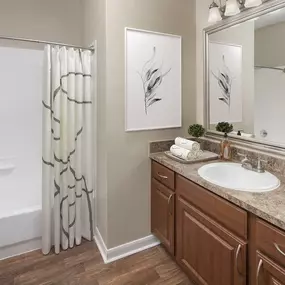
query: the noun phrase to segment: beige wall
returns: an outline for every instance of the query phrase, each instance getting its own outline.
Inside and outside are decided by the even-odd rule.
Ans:
[[[0,0],[0,35],[4,35],[18,37],[22,37],[52,41],[58,41],[71,44],[82,44],[83,38],[83,12],[81,2],[82,0],[4,0]],[[1,46],[6,44],[8,42],[0,41]]]
[[[242,123],[233,123],[235,130],[241,129],[248,133],[254,133],[254,67],[254,22],[250,21],[241,24],[237,26],[232,27],[210,35],[209,39],[211,42],[215,42],[242,46],[242,113]]]
[[[92,15],[106,20],[104,25],[106,38],[98,31],[86,31],[85,38],[89,38],[94,33],[98,40],[98,44],[102,46],[106,43],[106,81],[102,82],[105,72],[101,70],[100,65],[104,68],[104,63],[100,62],[102,55],[104,58],[104,52],[102,48],[98,50],[99,66],[98,72],[99,78],[98,107],[102,111],[98,113],[99,118],[98,141],[98,156],[97,165],[100,169],[98,173],[97,206],[97,226],[108,248],[114,247],[146,236],[150,234],[150,162],[148,158],[148,141],[172,138],[179,135],[186,135],[188,125],[195,122],[195,7],[195,0],[180,0],[178,5],[176,0],[126,0],[122,1],[114,0],[106,0],[106,12],[96,12],[97,8],[93,6],[93,13],[89,13],[88,8],[84,11],[91,21]],[[125,133],[125,64],[124,53],[125,27],[129,27],[181,35],[183,39],[183,127],[178,129]],[[106,90],[101,86],[105,84]],[[98,4],[102,0],[96,0]]]
[[[94,138],[96,153],[95,157],[96,165],[95,175],[96,185],[95,214],[95,225],[98,229],[104,241],[107,241],[107,228],[108,224],[107,217],[107,187],[108,183],[107,170],[107,129],[106,120],[107,116],[106,101],[107,100],[106,93],[106,31],[106,0],[85,0],[84,5],[84,39],[85,45],[90,45],[95,39],[97,43],[94,60],[94,68],[96,68],[95,64],[97,58],[97,70],[94,69],[94,74],[97,74],[97,82],[94,86],[94,92],[97,94],[94,106],[95,124],[95,140]]]
[[[109,248],[144,237],[150,234],[150,162],[148,158],[148,143],[152,140],[171,138],[180,135],[186,135],[188,126],[195,121],[195,2],[190,0],[176,0],[127,0],[123,1],[113,0],[107,0],[107,83],[106,87],[107,105],[107,142],[108,152],[107,156],[108,164],[108,235],[107,244]],[[125,68],[124,53],[125,27],[129,27],[181,35],[183,39],[183,127],[179,129],[125,133]]]
[[[269,26],[259,29],[255,31],[255,65],[271,66],[269,67],[284,66],[285,64],[285,39],[284,35],[285,31],[285,22],[284,22]]]
[[[203,75],[204,77],[203,58],[204,54],[203,51],[203,44],[204,40],[203,35],[203,29],[209,26],[208,21],[209,6],[212,2],[212,0],[196,0],[196,58],[196,117],[197,123],[204,124],[204,88]]]

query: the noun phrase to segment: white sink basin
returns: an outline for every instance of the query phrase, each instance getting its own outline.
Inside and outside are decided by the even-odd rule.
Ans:
[[[217,163],[208,164],[202,167],[198,170],[198,174],[204,179],[211,183],[222,187],[240,191],[251,192],[259,193],[272,191],[276,189],[280,186],[280,182],[278,178],[268,172],[263,173],[259,173],[252,171],[244,169],[241,164],[235,163],[225,163],[221,162]]]

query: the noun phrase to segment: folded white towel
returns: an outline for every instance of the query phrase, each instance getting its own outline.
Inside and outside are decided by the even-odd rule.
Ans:
[[[191,153],[191,160],[200,158],[203,154],[203,151],[201,150],[197,150],[199,151],[190,151]]]
[[[170,151],[173,155],[180,158],[184,160],[192,160],[197,158],[199,150],[198,152],[188,150],[180,147],[176,145],[172,145],[174,146],[171,146]]]
[[[175,145],[176,145],[182,148],[192,151],[192,150],[195,151],[199,151],[200,149],[200,144],[194,141],[189,140],[179,137],[178,136],[175,140]]]
[[[196,153],[196,158],[200,158],[203,154],[203,151],[202,150],[198,150]]]

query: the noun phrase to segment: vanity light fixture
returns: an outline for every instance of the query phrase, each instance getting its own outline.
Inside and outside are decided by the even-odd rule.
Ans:
[[[263,2],[262,0],[226,0],[226,4],[222,6],[221,1],[222,0],[219,0],[219,5],[213,0],[213,1],[209,8],[209,15],[208,22],[211,23],[215,23],[221,20],[223,16],[230,17],[228,16],[233,16],[238,14],[243,10],[249,8],[260,6]]]
[[[236,15],[240,13],[240,8],[238,3],[237,0],[227,0],[226,5],[225,16],[232,16]]]
[[[262,0],[246,0],[244,4],[245,7],[248,8],[260,6],[262,4]]]
[[[222,20],[222,19],[219,7],[213,0],[213,3],[210,5],[209,10],[209,15],[208,22],[211,23],[215,23],[221,20]]]

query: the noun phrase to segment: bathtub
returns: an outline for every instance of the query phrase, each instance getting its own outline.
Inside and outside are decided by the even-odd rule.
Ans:
[[[11,213],[0,216],[0,260],[34,250],[41,248],[41,206],[32,207],[11,212]]]
[[[42,68],[43,51],[19,48],[5,47],[0,47],[0,61],[1,82],[0,91],[4,94],[10,94],[1,98],[0,111],[1,116],[0,125],[1,132],[0,163],[0,259],[26,252],[40,247],[41,226],[42,184],[42,106],[41,99],[43,79],[42,72]],[[14,85],[15,78],[20,79]],[[7,68],[13,72],[7,72]]]

